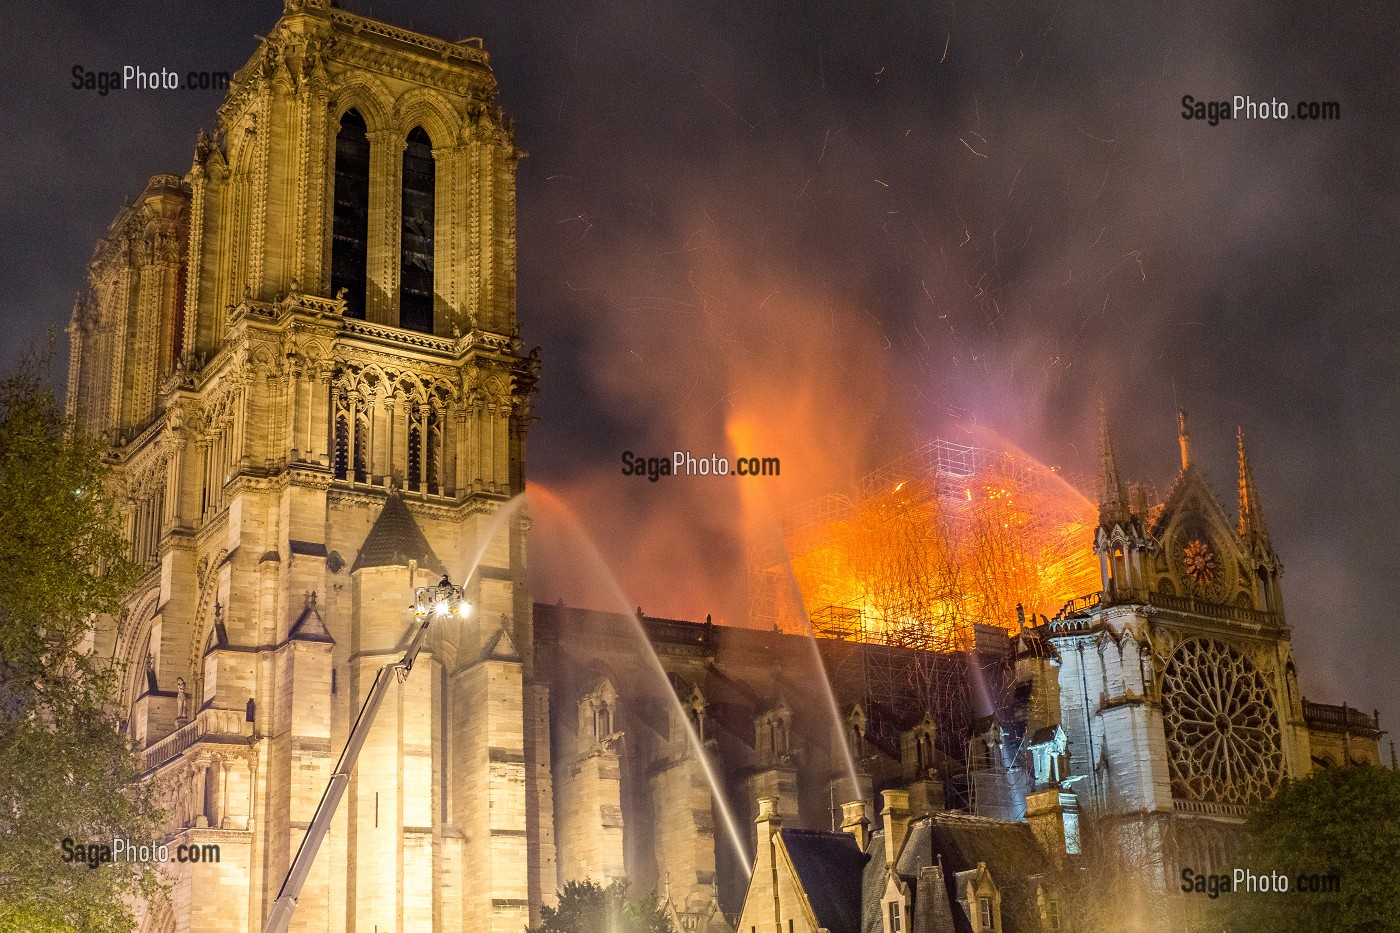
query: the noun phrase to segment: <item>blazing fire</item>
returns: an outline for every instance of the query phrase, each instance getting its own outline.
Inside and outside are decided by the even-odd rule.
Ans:
[[[803,606],[797,607],[780,554],[751,552],[753,614],[758,624],[802,632],[804,609],[817,635],[945,651],[970,648],[974,623],[995,626],[1014,633],[1019,627],[1018,606],[1027,614],[1053,614],[1067,601],[1100,588],[1099,571],[1091,548],[1094,506],[1058,473],[1025,457],[937,440],[865,477],[856,496],[825,496],[783,515],[783,540]]]

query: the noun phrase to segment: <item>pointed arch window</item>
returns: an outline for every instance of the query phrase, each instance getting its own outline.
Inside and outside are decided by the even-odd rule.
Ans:
[[[425,475],[429,493],[442,495],[440,461],[443,448],[443,419],[435,407],[428,413],[426,438],[427,444],[427,453]]]
[[[418,127],[409,133],[403,155],[402,190],[402,212],[399,314],[401,327],[427,333],[433,333],[434,219],[435,169],[431,140],[422,128]]]
[[[600,741],[607,739],[613,732],[611,711],[607,703],[599,703],[595,716],[595,737]]]
[[[364,319],[365,312],[369,198],[370,148],[364,120],[356,110],[350,109],[342,116],[336,140],[333,223],[332,227],[331,296],[337,296],[344,289],[347,316]]]
[[[412,491],[420,491],[422,487],[423,451],[423,444],[422,417],[418,406],[414,406],[410,414],[408,433],[408,469],[407,486]]]
[[[333,429],[333,474],[336,479],[363,483],[367,481],[367,455],[370,426],[363,399],[358,392],[341,388],[334,396]]]
[[[334,475],[336,479],[343,480],[347,478],[349,469],[350,437],[350,415],[344,407],[337,412],[335,421],[334,464]]]
[[[365,483],[369,481],[368,464],[368,440],[370,433],[370,422],[367,414],[361,409],[356,413],[353,447],[353,475],[355,483]]]

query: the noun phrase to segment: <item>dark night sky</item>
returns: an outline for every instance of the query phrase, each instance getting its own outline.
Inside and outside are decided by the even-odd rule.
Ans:
[[[1400,642],[1391,613],[1400,600],[1396,463],[1400,463],[1400,326],[1396,256],[1400,8],[1390,5],[1112,4],[847,3],[543,2],[349,4],[351,9],[451,39],[482,35],[528,158],[519,170],[520,315],[527,344],[543,346],[544,372],[529,474],[571,502],[613,563],[628,595],[651,613],[739,619],[744,591],[735,481],[638,482],[619,476],[619,452],[731,451],[782,455],[785,476],[763,490],[779,506],[848,488],[854,478],[932,434],[970,440],[992,430],[1047,462],[1092,472],[1098,393],[1108,397],[1125,472],[1167,488],[1175,469],[1174,398],[1191,410],[1197,456],[1228,509],[1234,509],[1234,428],[1244,425],[1274,542],[1286,565],[1285,593],[1305,690],[1314,699],[1381,707],[1384,726],[1400,713]],[[6,58],[0,63],[3,363],[66,319],[96,238],[151,172],[188,170],[197,129],[212,128],[218,92],[86,94],[69,88],[71,66],[237,70],[281,12],[279,2],[231,5],[130,3],[11,6]],[[1196,123],[1180,118],[1180,98],[1339,100],[1340,122]],[[540,580],[537,596],[589,602],[564,573]],[[540,540],[537,564],[559,559],[560,549]]]

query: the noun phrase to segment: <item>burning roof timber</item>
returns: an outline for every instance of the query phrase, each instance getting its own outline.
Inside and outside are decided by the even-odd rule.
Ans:
[[[939,651],[961,651],[971,647],[975,624],[991,625],[1013,632],[1019,627],[1018,610],[1052,614],[1067,601],[1099,588],[1099,575],[1091,544],[1096,518],[1094,505],[1057,471],[1020,454],[958,444],[938,438],[866,475],[854,496],[827,496],[801,505],[782,516],[786,556],[758,551],[750,552],[752,625],[803,632],[805,615],[818,636]],[[785,576],[788,560],[803,604],[797,606]]]

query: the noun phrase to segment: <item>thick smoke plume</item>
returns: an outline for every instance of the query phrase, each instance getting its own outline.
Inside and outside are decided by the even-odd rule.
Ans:
[[[1014,6],[961,3],[752,5],[637,2],[377,6],[365,11],[439,36],[483,36],[528,157],[520,171],[521,330],[544,350],[544,379],[531,438],[530,477],[564,494],[603,546],[630,595],[649,612],[743,621],[743,490],[759,490],[775,511],[818,494],[847,491],[857,477],[933,435],[977,443],[987,428],[1048,463],[1092,474],[1096,396],[1108,397],[1125,472],[1165,489],[1173,468],[1173,407],[1190,407],[1199,461],[1230,506],[1232,434],[1244,424],[1275,543],[1288,564],[1287,606],[1310,695],[1394,707],[1400,650],[1386,610],[1400,601],[1393,530],[1400,521],[1386,466],[1400,459],[1396,297],[1397,147],[1389,64],[1396,12],[1368,7],[1169,5],[1156,10],[1077,3]],[[94,96],[69,89],[66,68],[148,63],[175,68],[237,69],[282,6],[266,2],[220,13],[62,3],[15,11],[14,32],[52,40],[18,45],[0,66],[9,119],[0,154],[10,171],[2,228],[25,233],[0,252],[9,359],[48,323],[64,323],[95,238],[150,173],[187,169],[197,127],[211,127],[218,95]],[[621,452],[732,451],[731,426],[760,454],[783,458],[780,480],[642,482],[620,475]],[[1182,95],[1213,101],[1235,95],[1340,101],[1338,123],[1201,123],[1180,118]],[[532,548],[539,596],[589,604],[588,580],[570,580],[566,541],[540,519]]]

